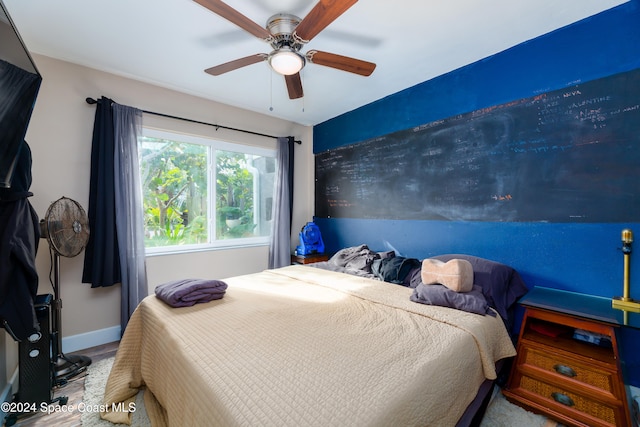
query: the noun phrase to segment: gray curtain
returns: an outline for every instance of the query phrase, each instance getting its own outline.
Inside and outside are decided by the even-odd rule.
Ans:
[[[269,262],[269,268],[277,268],[286,266],[291,264],[291,227],[293,196],[293,158],[294,154],[293,149],[294,139],[291,137],[279,137],[277,140],[277,162],[278,166],[275,185],[271,234],[272,238],[270,243]]]
[[[116,227],[118,239],[121,270],[121,325],[123,334],[130,317],[140,302],[148,293],[145,256],[142,193],[140,181],[137,141],[138,136],[141,132],[142,111],[135,108],[113,103],[112,107],[113,115],[115,145],[114,150],[114,176],[116,219]]]

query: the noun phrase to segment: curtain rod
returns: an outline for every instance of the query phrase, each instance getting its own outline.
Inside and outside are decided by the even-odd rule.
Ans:
[[[264,137],[277,139],[278,137],[271,135],[264,134],[247,130],[241,129],[200,121],[156,112],[144,110],[140,110],[144,113],[183,121],[211,126],[216,128],[216,130],[220,128]],[[92,105],[98,103],[97,100],[87,96],[86,101],[87,103]],[[294,140],[294,142],[301,145],[301,140]]]

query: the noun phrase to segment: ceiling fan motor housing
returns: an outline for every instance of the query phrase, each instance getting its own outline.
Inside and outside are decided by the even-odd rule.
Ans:
[[[278,13],[269,18],[266,28],[271,32],[273,40],[270,43],[274,50],[268,55],[268,61],[272,68],[277,72],[284,75],[290,75],[298,73],[304,67],[306,63],[305,57],[299,52],[303,45],[300,41],[296,40],[292,33],[300,22],[300,18],[290,14],[282,13]]]
[[[285,13],[279,13],[272,16],[268,19],[266,27],[273,37],[273,41],[271,41],[271,46],[277,50],[285,46],[296,52],[302,48],[303,44],[295,40],[292,34],[297,26],[301,22],[300,18],[294,15]]]

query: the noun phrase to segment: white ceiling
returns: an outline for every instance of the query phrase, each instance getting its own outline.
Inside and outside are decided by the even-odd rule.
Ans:
[[[362,0],[354,5],[304,47],[303,52],[315,49],[357,58],[376,63],[378,67],[369,78],[313,64],[307,64],[301,73],[305,97],[289,101],[283,77],[272,72],[266,62],[256,64],[215,77],[204,73],[205,68],[253,54],[270,52],[270,46],[191,0],[3,0],[29,51],[161,86],[306,125],[313,125],[366,104],[622,3],[627,0],[442,0],[438,2],[422,0]],[[262,26],[271,15],[280,12],[292,13],[302,18],[315,6],[316,0],[228,0],[227,4]]]

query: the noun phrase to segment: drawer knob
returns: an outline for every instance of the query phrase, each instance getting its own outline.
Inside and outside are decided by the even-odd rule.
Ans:
[[[568,396],[564,394],[557,392],[553,392],[551,395],[553,399],[557,402],[566,406],[574,406],[575,404],[573,400]]]
[[[553,367],[556,372],[557,372],[562,375],[569,377],[573,377],[577,376],[577,373],[572,368],[565,365],[557,364]]]

